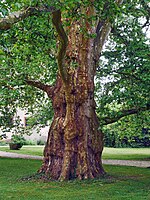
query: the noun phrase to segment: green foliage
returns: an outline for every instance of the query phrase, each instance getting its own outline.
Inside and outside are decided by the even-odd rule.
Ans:
[[[144,8],[137,1],[133,1],[132,3],[124,5],[124,10],[122,16],[118,17],[114,24],[109,38],[109,42],[107,43],[105,48],[100,62],[100,66],[97,71],[97,76],[98,80],[106,80],[103,86],[103,92],[99,104],[109,104],[114,101],[121,105],[132,106],[132,105],[137,106],[143,104],[143,105],[149,101],[149,92],[150,88],[148,83],[150,79],[149,72],[149,66],[150,62],[149,55],[149,40],[147,37],[148,31],[146,32],[142,27],[146,20],[146,15],[145,17],[143,13]],[[139,10],[139,13],[135,12],[135,8]]]
[[[149,30],[147,26],[145,27],[146,23],[147,13],[147,5],[142,3],[141,6],[138,1],[133,1],[132,4],[127,1],[127,4],[122,6],[122,14],[118,17],[113,26],[111,33],[109,37],[109,41],[107,42],[101,58],[99,67],[97,70],[96,89],[97,111],[101,123],[101,119],[107,117],[107,116],[115,119],[117,111],[118,113],[122,110],[127,110],[133,108],[138,108],[143,107],[149,105],[150,99],[149,97],[150,85],[148,84],[150,80],[150,67],[149,51],[150,53],[149,42],[150,42],[148,36]],[[112,137],[109,145],[120,146],[127,145],[120,142],[126,137],[130,140],[133,140],[132,136],[142,139],[141,131],[143,127],[149,128],[148,124],[150,124],[149,117],[149,111],[145,112],[139,112],[139,114],[134,117],[125,117],[116,124],[104,127],[104,131],[106,135]],[[112,145],[113,137],[115,137],[116,143]],[[128,145],[131,145],[130,141],[129,141]],[[134,142],[132,141],[132,145]]]
[[[28,114],[27,121],[27,125],[26,129],[35,128],[37,125],[39,128],[50,124],[52,120],[53,115],[53,111],[51,102],[49,100],[48,102],[46,98],[42,100],[44,101],[42,102],[38,102],[38,106],[39,106],[37,109],[37,105],[32,105],[34,106],[30,109],[28,109],[27,116]]]
[[[42,111],[42,106],[46,107],[41,103],[49,104],[49,100],[45,98],[45,94],[38,90],[26,85],[25,80],[27,77],[31,79],[40,81],[44,83],[50,84],[54,84],[57,71],[55,56],[55,48],[54,31],[51,24],[51,20],[50,16],[46,14],[42,14],[41,16],[34,16],[19,23],[14,25],[12,29],[1,33],[1,38],[0,42],[1,50],[1,65],[0,84],[1,88],[0,103],[0,122],[1,126],[9,127],[12,128],[10,123],[10,119],[14,116],[16,112],[16,108],[23,108],[27,107],[28,109],[33,111],[33,107],[39,106]]]
[[[24,145],[36,145],[36,142],[31,140],[25,140]]]
[[[15,144],[19,144],[24,145],[25,143],[25,138],[23,136],[19,135],[12,135],[11,138],[11,143]]]
[[[145,134],[143,137],[135,135],[128,137],[130,136],[124,136],[122,139],[117,133],[117,132],[106,130],[108,131],[104,133],[104,145],[107,147],[123,148],[126,147],[130,148],[130,147],[134,148],[138,148],[149,147],[150,145],[150,136],[148,135],[145,136]]]
[[[149,112],[145,112],[137,115],[132,115],[124,118],[113,124],[108,125],[103,127],[104,136],[105,140],[105,146],[110,147],[149,147],[150,145],[150,137],[149,130],[150,132],[149,119]]]
[[[108,19],[113,24],[108,43],[102,54],[100,65],[97,70],[96,90],[97,112],[100,118],[108,116],[113,116],[115,112],[124,109],[128,109],[134,107],[144,106],[149,103],[149,96],[150,86],[146,83],[150,82],[149,69],[150,62],[149,57],[149,41],[146,35],[146,31],[148,27],[146,23],[149,15],[148,1],[141,1],[135,0],[131,1],[127,0],[120,6],[113,1],[109,0],[95,1],[86,0],[86,1],[81,0],[47,1],[24,0],[14,1],[7,0],[0,3],[0,13],[2,17],[8,16],[8,12],[13,12],[29,6],[43,6],[47,8],[49,6],[54,6],[61,9],[63,17],[67,20],[62,22],[65,30],[70,23],[68,18],[73,21],[78,20],[82,20],[84,24],[84,20],[89,17],[82,12],[90,5],[94,5],[96,11],[96,15],[87,19],[91,23],[96,21],[100,18],[104,20]],[[1,31],[0,48],[0,59],[1,64],[0,69],[1,70],[0,77],[0,123],[1,127],[7,127],[14,128],[14,124],[10,123],[12,118],[16,112],[16,108],[27,108],[30,115],[28,122],[32,127],[39,124],[44,125],[52,119],[52,106],[45,94],[37,89],[27,85],[25,79],[37,80],[43,83],[51,85],[55,83],[57,71],[57,65],[55,57],[57,51],[56,44],[56,34],[52,25],[50,13],[42,13],[31,16],[16,24],[9,30],[5,31]],[[87,37],[95,38],[95,34],[90,35],[85,33]],[[72,67],[77,68],[76,63],[72,63]],[[123,129],[119,125],[116,132]],[[83,25],[80,31],[86,31]],[[16,127],[19,123],[19,119],[15,123]],[[125,123],[124,118],[120,123]]]

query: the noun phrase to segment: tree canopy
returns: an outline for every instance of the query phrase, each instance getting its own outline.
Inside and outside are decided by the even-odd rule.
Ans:
[[[149,23],[150,9],[148,1],[144,0],[122,1],[121,0],[113,1],[109,0],[97,1],[88,0],[84,1],[80,0],[48,1],[31,1],[27,0],[13,1],[6,0],[0,3],[1,10],[0,29],[1,34],[0,45],[1,68],[0,78],[1,94],[0,99],[1,127],[10,124],[9,120],[14,114],[17,108],[28,108],[28,112],[37,113],[37,108],[42,113],[46,106],[51,107],[48,99],[43,92],[40,91],[41,87],[46,88],[46,85],[53,85],[56,80],[56,75],[58,70],[58,66],[56,60],[57,51],[60,46],[56,39],[60,36],[56,30],[60,26],[54,28],[55,24],[54,19],[56,20],[54,13],[60,10],[64,20],[62,24],[66,34],[71,23],[76,20],[80,19],[84,20],[88,18],[91,23],[97,21],[97,31],[93,34],[88,33],[84,25],[80,31],[84,33],[86,37],[91,37],[95,38],[95,42],[99,43],[97,39],[98,35],[97,32],[101,35],[101,27],[106,28],[106,33],[110,33],[105,47],[102,52],[97,52],[98,58],[101,53],[101,58],[97,67],[95,82],[96,88],[95,94],[97,103],[97,112],[100,118],[101,125],[106,125],[117,121],[123,117],[132,114],[136,114],[145,110],[149,110],[150,106],[149,98],[150,84],[149,68],[150,64],[149,41],[148,37],[149,29]],[[82,12],[90,4],[94,5],[95,11],[94,15],[89,17]],[[77,67],[74,61],[72,68]],[[56,21],[56,26],[59,24]],[[103,43],[106,41],[99,41]]]

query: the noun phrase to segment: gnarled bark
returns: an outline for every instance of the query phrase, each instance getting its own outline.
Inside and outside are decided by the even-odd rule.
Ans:
[[[60,76],[57,80],[57,82],[53,95],[52,99],[54,111],[54,118],[51,127],[49,131],[47,143],[44,152],[44,160],[40,172],[43,172],[48,175],[53,179],[66,180],[74,178],[82,179],[99,177],[100,175],[104,174],[104,170],[102,166],[101,159],[101,155],[103,148],[103,137],[102,133],[98,130],[99,124],[95,111],[95,104],[92,93],[91,86],[83,91],[83,87],[87,87],[76,78],[77,73],[80,74],[81,79],[81,72],[79,69],[77,72],[72,74],[72,78],[77,85],[74,91],[74,85],[71,86],[68,92],[67,97],[65,95],[65,89],[63,85]],[[86,78],[81,80],[87,80],[87,76]]]
[[[57,79],[55,88],[53,93],[52,100],[54,111],[54,118],[51,127],[49,131],[47,143],[44,152],[44,159],[43,164],[39,172],[42,172],[48,175],[53,179],[66,180],[74,178],[83,179],[99,177],[105,173],[103,167],[102,168],[101,156],[103,148],[103,135],[99,128],[99,122],[95,112],[94,89],[94,77],[96,69],[96,65],[94,51],[94,39],[85,36],[85,35],[81,30],[83,23],[82,19],[78,21],[73,22],[69,30],[68,39],[68,45],[66,51],[66,56],[64,62],[63,67],[67,67],[67,72],[69,76],[69,80],[66,81],[62,75],[62,71],[60,70],[60,74]],[[92,34],[95,30],[90,25],[87,20],[86,25],[87,32]],[[94,10],[90,8],[86,10],[86,15],[90,15]],[[73,68],[72,66],[74,62],[79,67]]]

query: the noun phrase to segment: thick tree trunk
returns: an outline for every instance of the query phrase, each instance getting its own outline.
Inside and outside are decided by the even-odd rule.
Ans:
[[[99,128],[99,122],[95,110],[96,105],[94,99],[94,74],[95,68],[93,59],[90,59],[93,57],[88,57],[87,51],[82,53],[82,60],[77,63],[81,66],[76,69],[69,71],[70,79],[69,84],[64,85],[60,75],[57,79],[56,85],[53,93],[52,98],[54,113],[54,118],[50,129],[46,146],[44,152],[44,161],[40,171],[45,173],[49,175],[52,179],[67,180],[74,178],[82,179],[93,178],[98,177],[104,173],[101,160],[101,156],[103,148],[103,136]]]
[[[96,107],[94,99],[94,77],[96,69],[96,62],[95,43],[93,39],[83,33],[83,28],[85,28],[87,33],[91,34],[95,32],[89,23],[83,20],[72,22],[70,29],[68,31],[68,45],[66,51],[66,57],[63,66],[67,66],[67,73],[69,78],[65,79],[63,71],[64,69],[60,67],[60,73],[57,79],[55,87],[52,96],[52,100],[54,112],[54,118],[51,127],[49,131],[47,143],[44,152],[44,159],[42,167],[39,171],[48,174],[52,179],[67,180],[74,178],[83,179],[99,177],[101,175],[105,173],[103,167],[102,168],[101,156],[103,148],[103,137],[102,133],[99,129],[99,123],[96,115],[95,108]],[[87,15],[92,15],[93,9],[87,9]],[[58,55],[62,56],[61,51]],[[62,67],[62,62],[60,66]]]
[[[72,77],[76,83],[76,88],[74,88],[74,85],[67,89],[69,94],[65,95],[65,89],[62,83],[62,80],[58,77],[56,86],[53,93],[53,98],[54,118],[51,126],[49,131],[47,143],[45,147],[44,154],[44,160],[40,172],[43,172],[52,178],[52,179],[67,180],[74,178],[85,179],[98,177],[104,173],[101,160],[101,156],[103,148],[103,138],[102,133],[98,130],[99,124],[95,111],[95,103],[93,97],[93,93],[90,84],[88,88],[79,81],[79,73],[81,79],[85,81],[88,78],[85,76],[81,78],[80,70],[77,77],[74,73]]]

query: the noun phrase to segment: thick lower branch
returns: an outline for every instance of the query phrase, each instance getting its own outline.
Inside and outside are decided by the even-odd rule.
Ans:
[[[6,30],[11,28],[13,24],[14,24],[28,17],[29,16],[31,16],[35,14],[35,8],[31,7],[27,7],[29,8],[12,13],[8,16],[4,18],[0,19],[0,30]]]
[[[37,13],[42,12],[54,12],[56,9],[52,6],[46,7],[42,6],[40,7],[28,7],[23,9],[16,12],[11,13],[10,15],[4,18],[1,18],[0,21],[0,30],[7,30],[9,29],[16,23],[23,20],[24,19],[30,16],[36,15]]]
[[[53,93],[54,87],[46,84],[44,84],[38,81],[28,80],[26,80],[26,83],[31,86],[33,86],[39,89],[41,89],[41,90],[46,92],[51,99]]]
[[[99,119],[102,121],[101,125],[106,125],[111,124],[118,121],[119,120],[124,117],[129,115],[136,114],[142,111],[145,111],[150,110],[150,104],[148,104],[144,107],[139,108],[135,108],[127,110],[122,110],[118,112],[115,113],[115,115],[114,113],[112,117],[107,117]]]

